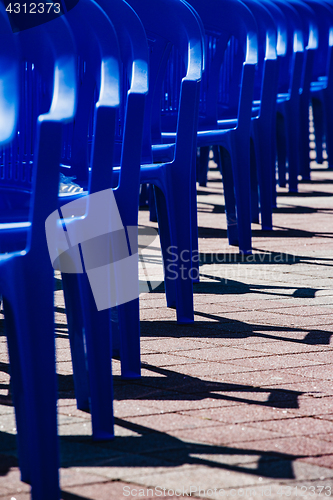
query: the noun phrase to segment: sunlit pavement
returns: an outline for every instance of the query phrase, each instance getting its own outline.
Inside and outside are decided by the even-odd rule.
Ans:
[[[66,319],[61,288],[55,292],[57,365],[59,384],[59,430],[61,450],[61,484],[63,500],[105,500],[127,498],[243,498],[309,498],[330,496],[333,491],[333,350],[330,342],[333,330],[333,172],[317,165],[312,172],[312,181],[299,183],[299,194],[289,194],[285,188],[279,189],[278,206],[274,213],[272,232],[262,232],[259,224],[253,224],[253,255],[242,259],[235,248],[227,244],[222,184],[218,170],[210,170],[208,186],[198,190],[199,243],[201,280],[194,285],[195,321],[193,325],[177,325],[175,309],[167,309],[163,285],[152,293],[141,296],[142,380],[121,381],[119,360],[114,360],[116,438],[111,442],[92,442],[90,415],[76,409]],[[30,486],[21,482],[16,458],[15,417],[9,394],[9,369],[5,336],[2,332],[0,339],[0,498],[21,500],[30,498]],[[148,211],[140,212],[140,223],[150,225]]]

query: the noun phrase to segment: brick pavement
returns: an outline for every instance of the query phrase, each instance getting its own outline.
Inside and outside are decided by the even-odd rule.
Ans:
[[[199,190],[198,199],[201,267],[201,282],[195,285],[195,321],[194,325],[180,326],[175,323],[175,310],[167,309],[162,286],[154,293],[141,297],[142,380],[133,382],[120,380],[119,361],[114,360],[116,437],[112,442],[92,442],[90,415],[77,410],[75,405],[67,328],[61,286],[56,293],[56,328],[57,368],[59,376],[59,429],[61,449],[61,484],[63,500],[107,500],[125,498],[179,498],[179,493],[205,498],[265,498],[277,500],[290,496],[308,498],[329,496],[333,486],[333,350],[330,342],[333,329],[333,259],[332,255],[333,173],[321,168],[315,168],[312,183],[300,183],[298,196],[280,188],[273,232],[262,232],[259,225],[253,225],[254,255],[244,259],[239,258],[236,248],[228,246],[221,184],[218,172],[211,171],[208,186]],[[15,424],[13,409],[7,396],[9,379],[5,337],[0,336],[0,499],[29,499],[29,486],[20,482],[16,459]],[[149,224],[147,211],[140,214],[141,224]]]

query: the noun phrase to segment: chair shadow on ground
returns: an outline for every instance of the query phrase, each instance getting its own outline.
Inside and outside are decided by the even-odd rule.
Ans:
[[[119,427],[128,431],[130,435],[120,436],[109,442],[93,442],[90,436],[82,435],[68,435],[60,437],[62,460],[62,467],[141,467],[179,467],[185,464],[203,466],[274,479],[294,479],[293,460],[300,457],[274,451],[263,451],[238,447],[193,443],[175,437],[163,432],[117,418],[115,422]],[[199,401],[208,398],[243,404],[280,408],[298,408],[298,397],[303,393],[287,389],[263,388],[247,385],[216,382],[182,374],[172,370],[144,363],[143,368],[154,373],[143,376],[141,380],[131,381],[124,381],[115,376],[115,399],[121,401],[131,399],[171,400],[188,400]],[[158,336],[190,336],[230,337],[230,333],[211,331],[203,321],[178,330],[173,322],[160,322],[151,328],[143,322],[145,336],[155,336],[158,327]],[[6,475],[11,467],[17,466],[16,457],[16,437],[12,434],[0,432],[0,439],[3,455],[0,455],[0,475]],[[59,398],[74,398],[74,388],[72,376],[59,375]],[[89,500],[88,498],[68,492],[62,491],[62,500]],[[2,362],[0,369],[8,372],[8,365]],[[252,325],[252,335],[258,335],[255,331],[256,325]],[[267,394],[266,401],[259,399]],[[135,484],[135,475],[131,481]],[[258,400],[254,397],[258,393]]]
[[[131,435],[117,436],[113,441],[92,441],[91,436],[81,435],[72,435],[60,436],[61,464],[62,468],[77,467],[103,467],[150,468],[154,467],[173,468],[185,465],[195,465],[272,479],[294,479],[293,460],[298,457],[275,451],[264,451],[226,446],[221,446],[189,442],[172,436],[165,432],[157,431],[147,427],[116,418],[114,423],[121,428],[126,430]],[[0,456],[0,476],[6,475],[11,468],[17,466],[16,457],[10,454],[10,450],[15,450],[16,444],[16,435],[0,432],[0,440],[3,444],[4,454]],[[62,500],[89,500],[88,497],[62,491]],[[131,482],[136,484],[135,474]],[[257,486],[246,487],[250,490]]]
[[[200,465],[269,478],[294,479],[293,460],[299,457],[273,451],[269,452],[231,447],[187,442],[163,432],[158,431],[117,418],[116,424],[136,435],[116,437],[112,442],[93,442],[88,435],[60,436],[63,461],[63,467],[77,466],[82,467],[175,467],[187,464]],[[143,363],[143,368],[155,373],[135,382],[123,381],[115,376],[115,399],[120,400],[132,399],[189,400],[197,401],[209,398],[261,406],[281,408],[298,408],[298,397],[303,393],[286,389],[262,388],[248,385],[214,382]],[[223,339],[256,337],[310,345],[329,344],[332,333],[318,329],[289,327],[281,327],[274,325],[250,324],[241,321],[226,319],[221,316],[200,312],[195,314],[212,321],[198,321],[191,325],[177,325],[172,321],[141,322],[143,337],[219,338]],[[272,286],[247,284],[206,274],[204,278],[211,280],[195,284],[195,294],[246,294],[250,293],[276,295],[280,297],[315,297],[318,288],[299,288],[276,285]],[[0,455],[0,475],[6,475],[10,468],[16,465],[16,436],[0,431],[0,441],[3,455]],[[303,263],[330,266],[333,259],[285,255],[280,264]],[[64,398],[74,398],[74,388],[72,376],[59,375],[59,397]],[[279,264],[277,255],[263,252],[249,257],[244,264]],[[206,264],[223,263],[224,254],[202,254],[201,259]],[[58,337],[67,339],[67,325],[58,323],[56,327]],[[62,495],[63,500],[88,500],[87,498],[64,491]],[[239,264],[243,262],[241,257],[232,254],[227,264]],[[303,338],[291,338],[282,334],[287,330],[292,334],[305,333]],[[0,363],[0,371],[8,372],[8,364]],[[165,293],[162,284],[155,292]],[[64,313],[65,308],[57,307],[57,312]],[[56,288],[61,289],[61,283],[57,283]],[[266,394],[266,401],[259,400]],[[6,384],[1,384],[1,389],[5,389]],[[0,329],[4,325],[1,319]],[[253,396],[258,393],[258,400]]]
[[[252,228],[252,237],[257,238],[265,237],[274,238],[309,238],[318,237],[333,238],[333,234],[331,232],[318,230],[314,231],[309,230],[285,227],[274,224],[273,230],[269,231],[260,229]],[[201,225],[198,228],[198,234],[199,238],[223,239],[227,238],[227,229],[208,227]],[[285,207],[281,209],[281,213],[291,213],[295,214],[302,213],[312,213],[307,209],[303,210],[303,207]],[[213,213],[223,213],[224,211],[214,208]],[[325,212],[328,212],[331,216],[331,211],[325,208]],[[319,210],[313,210],[313,212],[317,212]]]

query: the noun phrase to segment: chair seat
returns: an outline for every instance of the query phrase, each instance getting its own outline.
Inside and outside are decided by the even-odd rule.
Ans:
[[[152,145],[153,161],[156,162],[168,162],[173,160],[175,152],[175,145],[176,133],[164,134],[162,132],[162,141],[167,140],[168,142],[173,141],[173,144],[166,144]]]
[[[13,188],[4,188],[0,187],[0,224],[23,223],[29,219],[29,215],[31,195],[31,191],[27,189],[21,190]],[[81,197],[86,196],[88,192],[84,191],[79,193],[63,193],[59,194],[58,199],[59,207]]]

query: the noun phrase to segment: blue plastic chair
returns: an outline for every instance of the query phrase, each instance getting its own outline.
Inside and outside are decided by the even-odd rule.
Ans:
[[[319,43],[318,52],[314,61],[313,76],[310,88],[310,95],[313,114],[315,132],[316,152],[316,160],[319,164],[323,162],[323,143],[325,140],[328,158],[329,168],[333,166],[333,133],[331,117],[333,106],[333,56],[332,52],[333,40],[333,4],[314,0],[305,0],[306,3],[315,13],[318,26],[319,38]],[[310,160],[308,155],[307,161],[302,166],[302,176],[306,179],[310,179]]]
[[[268,4],[263,0],[261,3],[269,12],[275,23],[277,35],[277,41],[276,50],[277,58],[278,76],[275,84],[274,93],[278,92],[279,75],[281,70],[281,65],[285,66],[284,57],[286,59],[288,42],[287,27],[287,23],[284,15],[280,9],[272,2]],[[271,180],[271,194],[272,208],[276,207],[276,159],[277,155],[276,140],[276,108],[275,106],[274,114],[274,118],[272,122],[272,129],[271,152],[269,156],[269,163],[272,169],[270,174]]]
[[[206,147],[207,153],[209,146],[218,145],[220,149],[225,196],[229,243],[239,246],[241,253],[251,253],[250,150],[251,107],[252,103],[255,68],[258,60],[257,29],[256,23],[249,9],[240,2],[222,1],[211,0],[208,4],[195,0],[191,0],[190,3],[202,19],[206,35],[206,62],[201,91],[199,114],[199,130],[197,136],[197,143],[200,148]],[[225,57],[224,52],[231,37],[233,37]],[[207,162],[203,155],[203,161]]]
[[[286,164],[288,159],[288,176],[289,190],[297,192],[297,188],[299,167],[299,128],[300,106],[300,93],[302,78],[304,55],[304,46],[302,21],[297,12],[290,3],[278,0],[274,2],[274,7],[271,6],[273,2],[265,0],[264,4],[274,16],[272,8],[277,7],[281,10],[285,17],[287,25],[287,55],[281,60],[280,67],[277,102],[277,153],[278,163],[279,185],[286,186]]]
[[[140,78],[140,64],[133,64],[133,83],[126,99],[127,108],[125,116],[120,117],[119,107],[121,100],[121,71],[117,36],[109,19],[100,7],[92,0],[82,0],[65,16],[76,40],[80,81],[77,113],[75,123],[67,137],[71,152],[71,166],[80,179],[88,178],[88,188],[77,200],[61,206],[61,215],[55,211],[47,222],[47,229],[52,263],[62,271],[62,276],[71,345],[75,388],[78,408],[91,410],[93,434],[94,439],[108,439],[113,437],[113,398],[111,360],[112,352],[110,311],[108,307],[98,308],[91,286],[92,275],[89,269],[87,250],[89,232],[99,225],[100,220],[105,221],[105,228],[109,227],[110,215],[102,209],[97,214],[92,200],[107,190],[112,191],[113,185],[112,171],[115,146],[116,131],[122,125],[123,145],[121,164],[122,168],[119,186],[113,190],[125,225],[127,225],[125,205],[129,211],[131,202],[138,209],[139,178],[142,119],[145,94],[147,90],[144,86],[145,77]],[[125,372],[127,357],[135,357],[135,369],[140,370],[139,338],[139,316],[137,304],[131,304],[130,317],[124,319],[135,327],[133,332],[127,324],[128,330],[123,329],[121,339],[124,355]],[[106,251],[110,251],[109,242],[96,240]],[[64,252],[63,246],[67,234],[71,243]],[[128,145],[129,140],[133,146],[133,155]],[[127,206],[124,201],[128,194],[129,198]],[[98,255],[98,247],[92,252]],[[57,228],[52,229],[52,224],[57,224]],[[53,230],[58,232],[53,238]],[[137,150],[138,159],[134,158]],[[137,180],[135,185],[135,169]]]
[[[145,28],[150,47],[149,88],[145,121],[140,177],[141,183],[149,183],[154,185],[161,244],[164,264],[167,305],[176,308],[178,323],[193,322],[193,278],[192,254],[193,248],[192,243],[193,233],[191,225],[192,212],[196,212],[195,181],[196,133],[197,126],[199,91],[203,61],[202,33],[197,17],[187,5],[179,0],[130,0],[129,3],[137,13]],[[163,131],[168,124],[176,131],[169,141],[164,141]]]
[[[56,406],[57,394],[55,365],[53,281],[53,270],[50,263],[45,234],[45,219],[57,207],[58,182],[63,124],[73,119],[75,111],[76,91],[74,45],[65,20],[61,17],[43,25],[20,32],[10,37],[8,21],[6,26],[1,26],[1,47],[5,47],[6,53],[5,59],[1,56],[0,70],[5,69],[8,73],[2,74],[1,109],[1,139],[10,138],[14,129],[17,106],[16,81],[15,44],[19,42],[21,53],[21,90],[18,129],[20,136],[8,147],[2,150],[2,170],[5,175],[2,184],[2,193],[16,189],[19,193],[19,185],[14,185],[20,172],[32,171],[32,195],[30,199],[30,216],[28,221],[13,223],[10,210],[2,210],[2,221],[0,225],[1,252],[0,257],[0,292],[3,297],[6,329],[10,361],[11,383],[16,418],[19,462],[22,480],[31,483],[33,500],[59,499],[58,454]],[[32,136],[34,132],[33,160],[25,161],[25,151],[17,148],[17,139],[22,144],[27,143],[27,150]],[[23,245],[19,244],[15,234],[27,235]],[[6,15],[1,6],[1,19]],[[8,215],[9,223],[4,222]]]
[[[319,40],[319,34],[315,12],[310,7],[310,6],[299,0],[288,0],[298,13],[302,21],[304,45],[305,49],[301,84],[300,91],[299,143],[299,167],[298,174],[301,174],[303,179],[309,179],[309,116],[310,94],[310,87],[313,76],[314,63],[318,56]]]
[[[269,12],[264,5],[254,0],[247,0],[243,2],[250,9],[256,20],[258,27],[258,38],[259,52],[258,65],[256,70],[254,88],[254,99],[252,109],[251,134],[251,200],[252,222],[259,222],[259,206],[260,208],[262,230],[272,230],[272,180],[275,170],[275,158],[272,154],[275,140],[275,122],[277,87],[278,69],[278,55],[284,55],[285,51],[283,44],[283,38],[286,34],[280,30]]]
[[[256,19],[258,30],[258,40],[259,52],[258,63],[255,74],[254,93],[254,98],[252,110],[251,135],[251,208],[252,222],[259,222],[259,205],[261,213],[261,222],[264,230],[272,229],[272,191],[271,186],[273,173],[275,169],[275,156],[271,154],[275,141],[275,125],[274,121],[277,86],[278,63],[277,55],[281,56],[285,55],[285,40],[286,34],[275,21],[271,15],[261,3],[254,0],[242,2],[249,8]],[[205,185],[207,178],[208,156],[208,148],[201,148],[200,154],[201,158],[199,170],[199,185]],[[215,159],[220,167],[219,157]],[[237,121],[235,118],[235,126]]]
[[[122,70],[122,100],[118,118],[119,124],[116,140],[116,151],[113,169],[113,185],[116,186],[115,195],[124,226],[127,228],[129,237],[131,241],[131,251],[135,254],[138,250],[138,214],[140,183],[140,170],[144,116],[144,107],[148,90],[149,66],[148,44],[143,26],[134,10],[123,0],[117,0],[110,2],[103,0],[99,0],[99,4],[112,22],[116,31],[119,42]],[[121,363],[121,373],[123,378],[140,378],[140,335],[139,312],[139,297],[120,305],[110,313],[119,321],[112,321],[113,331],[113,352],[120,355]]]

